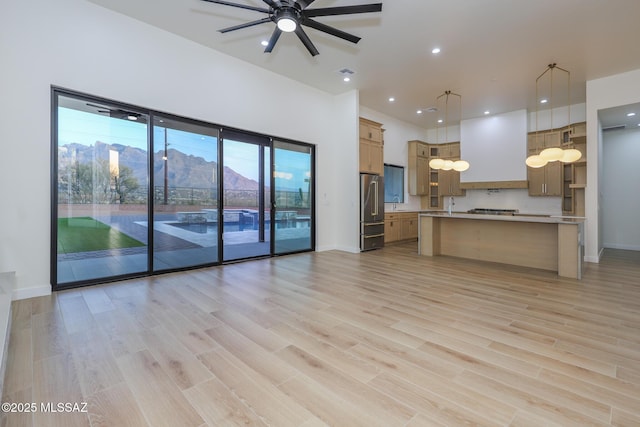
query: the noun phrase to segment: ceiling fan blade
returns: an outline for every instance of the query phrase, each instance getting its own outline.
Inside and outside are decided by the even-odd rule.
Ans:
[[[269,13],[270,11],[269,9],[256,7],[252,6],[235,3],[219,0],[201,0],[208,2],[218,4],[235,7],[245,9],[261,12],[265,13]]]
[[[359,5],[351,6],[333,7],[305,10],[304,14],[308,17],[328,16],[333,15],[339,15],[354,14],[376,12],[380,12],[382,9],[382,3],[378,3],[376,4]]]
[[[220,33],[224,33],[232,31],[249,27],[257,25],[268,22],[271,22],[271,18],[267,17],[259,20],[253,21],[222,29],[218,30]]]
[[[337,29],[333,27],[326,25],[314,20],[306,18],[302,22],[302,24],[337,37],[338,37],[356,44],[361,40],[361,38]]]
[[[303,9],[307,8],[310,4],[314,2],[316,0],[297,0],[296,3]]]
[[[280,0],[263,0],[263,2],[270,6],[270,7],[274,9],[281,8],[282,6],[282,4]]]
[[[313,44],[310,39],[304,31],[300,25],[299,24],[296,28],[295,32],[298,36],[301,41],[305,46],[308,50],[311,55],[315,56],[319,54],[319,52]]]
[[[282,31],[276,26],[270,38],[266,47],[265,48],[264,53],[271,53],[282,32]]]

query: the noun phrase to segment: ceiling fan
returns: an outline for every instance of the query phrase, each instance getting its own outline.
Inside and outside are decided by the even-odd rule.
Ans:
[[[312,56],[317,56],[319,52],[301,26],[307,26],[357,44],[361,38],[311,19],[312,17],[380,12],[382,8],[382,3],[349,6],[308,9],[306,8],[316,0],[261,0],[270,7],[265,8],[246,5],[219,0],[202,0],[208,2],[266,13],[268,17],[219,30],[219,32],[224,33],[269,22],[275,22],[276,26],[264,51],[268,54],[272,51],[282,32],[295,32],[298,37]]]

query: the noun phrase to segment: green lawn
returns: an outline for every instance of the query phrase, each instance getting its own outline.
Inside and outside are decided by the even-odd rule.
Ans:
[[[57,246],[59,254],[68,253],[88,252],[100,250],[124,248],[145,246],[142,242],[132,238],[125,234],[120,232],[101,222],[89,217],[78,217],[74,218],[58,218],[58,239]]]

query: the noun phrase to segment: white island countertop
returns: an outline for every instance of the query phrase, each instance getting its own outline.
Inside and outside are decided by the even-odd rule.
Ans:
[[[453,212],[449,214],[445,211],[440,211],[426,212],[422,211],[418,215],[428,217],[469,219],[499,221],[522,222],[550,223],[553,224],[569,224],[573,223],[578,224],[583,223],[587,220],[583,217],[543,215],[533,214],[530,215],[517,213],[515,214],[478,214],[462,212]]]

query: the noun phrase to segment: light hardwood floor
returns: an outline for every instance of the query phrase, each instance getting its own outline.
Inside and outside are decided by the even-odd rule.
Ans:
[[[599,265],[590,264],[582,281],[560,279],[551,272],[443,257],[426,258],[416,255],[416,242],[361,254],[332,251],[269,259],[62,292],[45,297],[14,302],[3,402],[36,402],[38,412],[3,414],[3,426],[322,426],[537,426],[640,425],[640,252],[608,251]],[[88,413],[42,413],[40,403],[87,403]]]

